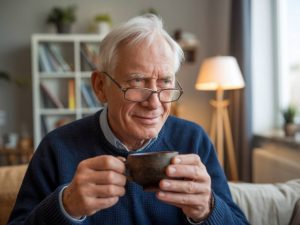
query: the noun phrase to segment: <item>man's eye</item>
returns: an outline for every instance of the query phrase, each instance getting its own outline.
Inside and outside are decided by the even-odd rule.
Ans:
[[[135,78],[133,79],[132,79],[128,82],[130,86],[140,86],[144,85],[145,81],[144,79],[140,78]]]
[[[162,81],[166,84],[172,84],[172,81],[168,79],[166,79]]]
[[[141,78],[136,78],[132,80],[136,83],[139,83],[143,81]]]
[[[171,87],[173,85],[173,81],[170,79],[163,79],[158,81],[158,86],[163,87]]]

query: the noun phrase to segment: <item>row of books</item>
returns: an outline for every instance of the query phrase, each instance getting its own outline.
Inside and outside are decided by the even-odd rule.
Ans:
[[[81,86],[81,90],[82,96],[87,106],[91,108],[97,107],[101,106],[101,105],[98,100],[94,94],[92,89],[90,85],[85,83],[82,83]]]
[[[92,71],[98,68],[97,67],[97,66],[99,63],[100,58],[99,57],[99,45],[90,43],[91,44],[85,43],[81,43],[80,49],[81,61],[81,70],[84,71]]]
[[[43,43],[38,46],[39,65],[40,71],[45,72],[67,72],[71,71],[71,67],[70,66],[64,58],[61,49],[59,45],[54,43]]]
[[[38,45],[39,66],[40,72],[70,72],[72,69],[66,59],[64,58],[61,46],[55,43],[42,43]],[[81,67],[81,71],[92,71],[96,69],[99,62],[99,45],[91,43],[81,43],[80,48]]]
[[[62,102],[60,98],[52,93],[50,89],[44,82],[42,82],[40,84],[42,101],[44,106],[44,108],[65,108],[74,109],[76,108],[75,93],[75,83],[74,79],[70,79],[69,81],[68,79],[68,99],[67,104]],[[82,82],[81,87],[81,93],[86,106],[90,108],[100,107],[101,105],[94,94],[92,89],[90,85]]]

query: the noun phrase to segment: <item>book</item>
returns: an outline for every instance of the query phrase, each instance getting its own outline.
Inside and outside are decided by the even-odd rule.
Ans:
[[[43,105],[43,108],[56,108],[56,107],[49,97],[47,93],[46,95],[46,92],[42,91],[41,93],[41,97]]]
[[[45,44],[45,48],[47,56],[48,59],[50,64],[51,64],[52,70],[56,72],[63,72],[64,70],[62,66],[58,60],[56,56],[52,50],[50,49],[50,45],[51,44],[47,43]]]
[[[53,95],[49,89],[45,84],[46,83],[40,82],[40,86],[43,94],[48,97],[48,98],[51,102],[56,108],[64,108],[64,106],[62,102],[61,102],[59,98],[58,98],[54,95]],[[44,102],[44,106],[45,105],[48,103]]]
[[[52,65],[51,65],[49,60],[47,51],[44,45],[40,44],[38,47],[38,52],[39,62],[40,70],[43,72],[52,72],[53,70]]]
[[[48,125],[46,119],[47,119],[46,116],[42,115],[41,115],[41,122],[42,136],[45,136],[49,131]]]
[[[75,81],[74,79],[70,79],[68,82],[68,108],[71,109],[75,109],[76,106],[75,101]]]
[[[86,44],[84,43],[81,44],[80,53],[81,57],[83,61],[83,63],[87,64],[88,66],[88,70],[92,70],[92,71],[97,69],[97,68],[96,64],[92,61],[92,56],[90,52],[89,52]]]
[[[84,48],[87,53],[88,56],[93,63],[93,64],[97,66],[99,64],[100,60],[99,49],[100,47],[98,43],[97,44],[93,43],[86,43]]]
[[[51,53],[55,58],[60,65],[63,71],[67,72],[71,71],[71,67],[70,66],[66,61],[63,56],[60,48],[57,44],[53,43],[49,44],[48,43],[48,47],[51,52]]]
[[[83,65],[83,70],[92,71],[96,69],[96,67],[87,56],[83,50],[81,48],[80,53],[82,59]],[[86,65],[88,66],[85,66]]]
[[[81,91],[83,98],[85,101],[88,107],[93,108],[91,107],[96,107],[95,102],[94,104],[94,100],[92,94],[93,93],[90,93],[89,85],[85,83],[82,83],[81,86]]]
[[[101,106],[101,103],[100,105],[99,101],[95,95],[93,90],[91,86],[89,85],[87,85],[87,88],[92,98],[94,106],[95,107]]]

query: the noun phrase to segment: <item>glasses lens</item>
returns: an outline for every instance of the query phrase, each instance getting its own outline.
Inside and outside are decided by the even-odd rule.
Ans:
[[[149,89],[135,88],[129,88],[131,89],[127,89],[125,93],[125,99],[130,100],[128,101],[132,101],[139,102],[144,101],[149,98],[149,97],[152,93],[153,92]]]
[[[179,98],[181,94],[180,90],[172,89],[174,90],[170,90],[166,89],[168,90],[162,90],[160,93],[160,101],[164,102],[168,102],[177,101]]]
[[[125,99],[131,101],[138,102],[142,102],[146,100],[150,97],[153,92],[151,89],[135,88],[129,88],[131,89],[127,89],[125,93]],[[161,90],[159,93],[159,98],[161,102],[169,102],[176,101],[180,98],[181,94],[181,91],[176,89],[167,89],[165,90]]]

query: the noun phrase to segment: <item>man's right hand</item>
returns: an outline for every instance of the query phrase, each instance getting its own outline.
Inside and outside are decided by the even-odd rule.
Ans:
[[[78,166],[74,177],[70,184],[63,192],[63,205],[67,213],[74,218],[80,218],[84,216],[88,216],[93,214],[100,210],[111,207],[117,203],[119,199],[119,197],[125,195],[125,186],[126,182],[124,158],[107,155],[102,155],[82,161]]]

